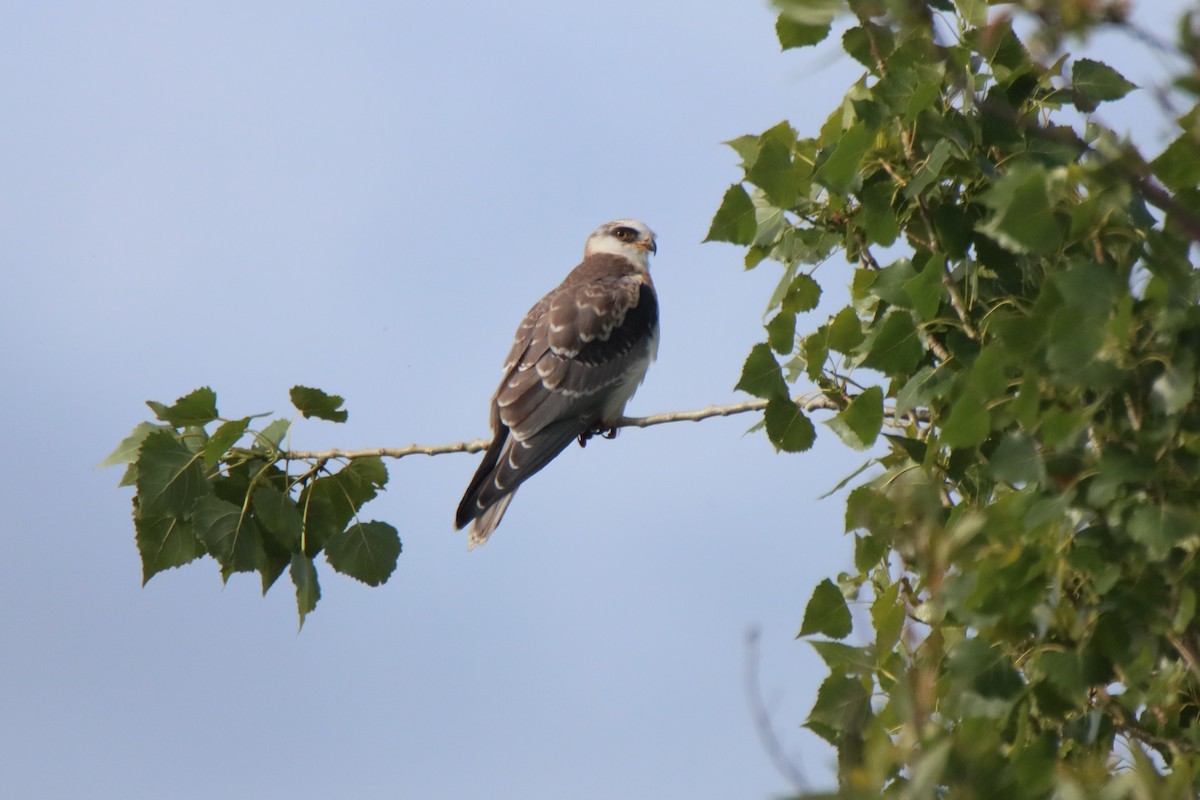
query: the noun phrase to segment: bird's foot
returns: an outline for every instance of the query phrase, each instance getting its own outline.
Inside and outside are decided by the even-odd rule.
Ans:
[[[600,436],[606,439],[615,439],[617,434],[617,427],[595,426],[580,434],[578,438],[579,446],[586,447],[587,441],[596,436]]]

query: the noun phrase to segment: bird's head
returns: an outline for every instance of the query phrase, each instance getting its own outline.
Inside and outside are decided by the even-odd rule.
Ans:
[[[648,256],[657,251],[655,234],[644,222],[632,219],[619,219],[600,226],[589,237],[585,246],[584,258],[601,252],[622,256],[640,266],[643,270],[648,269]]]

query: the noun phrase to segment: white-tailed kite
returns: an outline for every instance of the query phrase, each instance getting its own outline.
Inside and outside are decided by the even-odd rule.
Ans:
[[[457,509],[455,523],[458,530],[473,522],[468,548],[484,543],[499,524],[518,487],[577,439],[582,444],[592,435],[604,432],[611,438],[626,406],[656,355],[658,340],[658,305],[648,266],[649,255],[656,252],[655,234],[640,220],[620,219],[601,226],[587,238],[582,262],[553,290],[532,307],[520,325],[504,368],[504,376],[491,402],[491,425],[494,436]]]

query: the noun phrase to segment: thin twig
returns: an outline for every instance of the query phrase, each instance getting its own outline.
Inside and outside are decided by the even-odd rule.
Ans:
[[[398,459],[414,455],[425,455],[432,456],[453,453],[476,453],[485,450],[490,443],[490,439],[476,439],[441,445],[422,445],[414,444],[399,448],[372,448],[353,450],[334,449],[319,451],[287,450],[281,453],[280,458],[287,460],[323,460],[340,459],[351,460],[359,458],[376,457]],[[762,410],[768,405],[768,400],[756,399],[739,403],[708,407],[690,411],[668,412],[642,417],[623,417],[612,427],[619,428],[630,427],[645,428],[668,423],[687,421],[700,421],[715,417],[722,417]],[[806,412],[821,410],[841,411],[842,407],[829,397],[819,395],[808,399],[798,398],[794,401]],[[916,420],[928,419],[918,411],[905,414],[903,420],[915,415]],[[895,419],[894,409],[884,408],[885,418]]]
[[[1117,700],[1108,695],[1107,691],[1102,688],[1096,692],[1112,716],[1118,730],[1128,737],[1139,741],[1154,748],[1164,756],[1180,751],[1196,754],[1197,748],[1181,738],[1172,740],[1159,736],[1129,716]]]
[[[1168,631],[1167,636],[1168,640],[1185,661],[1193,675],[1200,679],[1200,658],[1187,644],[1184,640],[1172,631]]]
[[[453,453],[476,453],[485,450],[490,443],[490,439],[476,439],[443,445],[419,445],[415,444],[400,448],[371,448],[359,450],[289,451],[282,454],[283,458],[297,460],[322,459],[351,459],[369,457],[381,457],[398,459],[413,455],[425,455],[432,456]],[[678,421],[699,421],[714,417],[721,417],[762,410],[766,407],[768,400],[757,399],[734,404],[708,407],[691,411],[669,412],[642,417],[622,417],[613,427],[619,428],[628,427],[644,428]],[[803,403],[803,408],[807,411],[826,409],[839,410],[831,401],[821,396]]]
[[[282,459],[295,460],[310,460],[351,459],[370,457],[378,457],[398,459],[413,455],[427,455],[431,456],[452,453],[476,453],[485,450],[490,443],[489,439],[477,439],[444,445],[435,445],[429,446],[413,444],[403,448],[372,448],[353,450],[332,449],[323,451],[286,451],[281,454]]]
[[[1200,243],[1200,218],[1160,184],[1147,174],[1135,174],[1134,177],[1142,193],[1143,197],[1148,203],[1165,212],[1168,216],[1168,220],[1176,225],[1181,233],[1191,241]]]
[[[772,763],[781,776],[798,792],[807,790],[807,781],[800,766],[784,752],[782,745],[774,729],[770,715],[763,700],[759,678],[759,646],[760,632],[758,628],[753,628],[746,633],[745,687],[755,729],[762,745]]]

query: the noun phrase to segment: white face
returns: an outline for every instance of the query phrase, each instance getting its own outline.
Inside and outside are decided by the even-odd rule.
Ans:
[[[640,220],[622,219],[604,224],[590,235],[585,246],[585,257],[595,254],[606,253],[622,256],[633,262],[643,270],[647,270],[649,254],[656,252],[656,242],[654,233]]]

